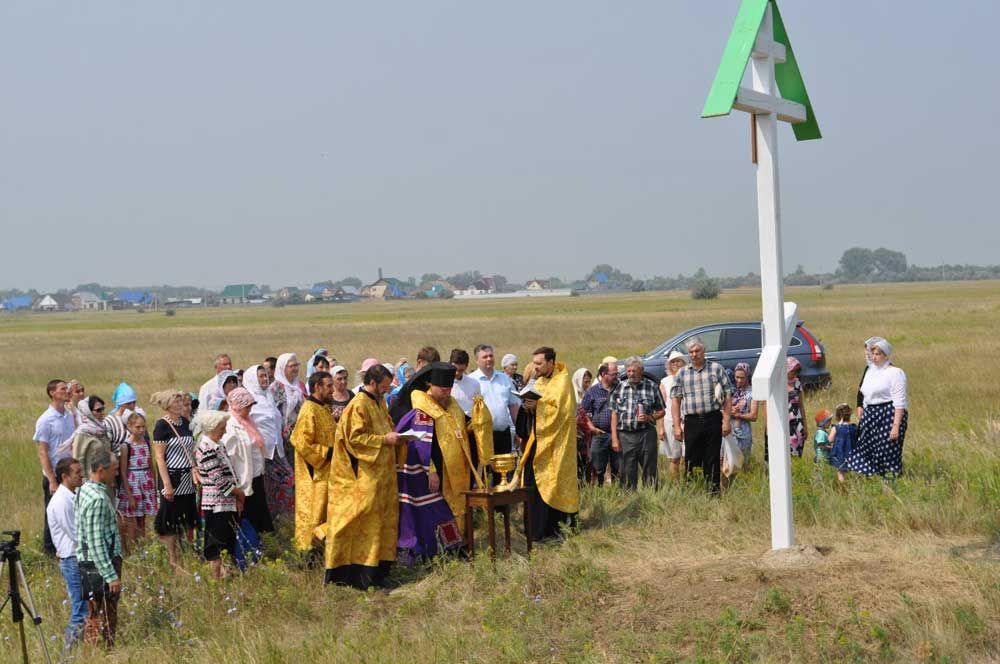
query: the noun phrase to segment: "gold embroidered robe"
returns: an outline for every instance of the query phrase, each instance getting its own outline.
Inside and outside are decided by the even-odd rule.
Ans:
[[[471,462],[471,450],[464,412],[454,399],[449,398],[448,406],[444,408],[422,391],[416,389],[410,394],[413,408],[422,412],[434,420],[435,437],[441,452],[444,469],[437,468],[441,483],[441,492],[449,506],[460,528],[464,528],[464,518],[466,497],[460,492],[469,490],[471,480],[470,473],[474,472]]]
[[[295,532],[294,543],[297,550],[306,551],[312,549],[316,540],[322,541],[325,537],[325,526],[327,509],[330,462],[334,443],[335,425],[330,408],[311,400],[306,400],[302,406],[297,421],[290,437],[290,441],[296,452],[294,456],[295,488]]]
[[[373,567],[384,561],[395,561],[399,518],[396,468],[397,448],[384,443],[384,435],[392,431],[392,423],[383,397],[361,392],[345,407],[334,436],[334,452],[329,471],[325,566],[328,570],[351,564]]]
[[[541,395],[536,411],[533,467],[536,485],[545,504],[560,511],[572,514],[579,511],[580,495],[577,474],[576,431],[577,403],[570,376],[563,363],[557,363],[552,376],[548,378],[540,377],[536,379],[535,388]]]

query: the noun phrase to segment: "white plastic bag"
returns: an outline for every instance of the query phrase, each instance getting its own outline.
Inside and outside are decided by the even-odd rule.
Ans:
[[[721,473],[727,477],[732,477],[743,466],[744,458],[735,435],[731,434],[722,438],[722,464]]]

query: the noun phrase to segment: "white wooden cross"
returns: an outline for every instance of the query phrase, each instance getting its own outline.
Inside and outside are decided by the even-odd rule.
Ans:
[[[786,363],[787,349],[797,324],[796,304],[784,302],[778,169],[778,121],[792,122],[798,141],[820,138],[818,127],[774,0],[743,0],[721,63],[701,117],[727,115],[733,108],[751,113],[757,186],[759,243],[761,272],[763,349],[753,375],[753,399],[766,401],[769,467],[772,549],[790,548],[794,541],[790,462]],[[748,59],[751,67],[752,89],[741,85]]]

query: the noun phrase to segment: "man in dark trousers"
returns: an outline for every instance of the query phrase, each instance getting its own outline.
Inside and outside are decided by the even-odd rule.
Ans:
[[[706,359],[704,343],[698,336],[687,344],[690,362],[677,373],[671,393],[673,426],[675,439],[684,441],[686,469],[688,474],[695,465],[701,467],[711,493],[717,495],[720,490],[720,458],[722,437],[731,433],[730,417],[732,398],[732,388],[729,378],[721,364]]]

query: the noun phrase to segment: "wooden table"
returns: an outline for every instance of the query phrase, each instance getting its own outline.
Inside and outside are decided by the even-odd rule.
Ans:
[[[471,558],[475,553],[473,517],[475,507],[486,509],[488,523],[489,543],[491,550],[491,557],[496,558],[496,539],[494,515],[497,507],[515,505],[519,503],[523,504],[523,514],[526,536],[526,547],[529,554],[532,548],[530,514],[529,503],[530,495],[527,489],[520,488],[508,491],[497,491],[493,489],[478,489],[462,492],[466,497],[465,527],[466,547]],[[511,550],[510,514],[508,510],[501,510],[504,521],[505,553],[510,554]]]

